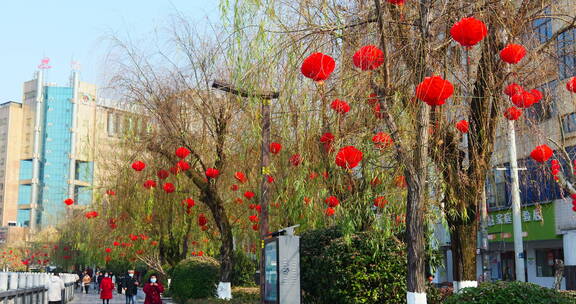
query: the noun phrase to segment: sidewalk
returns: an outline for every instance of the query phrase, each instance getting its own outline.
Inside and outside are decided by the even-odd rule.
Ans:
[[[99,296],[99,293],[97,293],[91,288],[88,294],[82,293],[80,289],[76,289],[76,294],[75,292],[74,300],[69,304],[101,304],[102,302]],[[110,300],[110,304],[126,304],[125,295],[118,294],[115,290],[113,293],[113,299]],[[139,288],[137,296],[137,303],[139,304],[144,303],[145,296],[142,290]],[[174,302],[167,300],[163,300],[163,304],[171,304]]]

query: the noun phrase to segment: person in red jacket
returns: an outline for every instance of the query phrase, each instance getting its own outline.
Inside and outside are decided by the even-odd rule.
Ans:
[[[145,299],[144,304],[162,304],[160,294],[164,292],[164,288],[161,283],[157,282],[157,276],[154,274],[150,276],[149,283],[146,283],[143,289],[143,290],[146,295]]]
[[[110,300],[113,297],[112,292],[114,289],[114,284],[108,273],[105,273],[103,278],[100,284],[100,299],[102,299],[102,303],[105,304],[109,304]]]

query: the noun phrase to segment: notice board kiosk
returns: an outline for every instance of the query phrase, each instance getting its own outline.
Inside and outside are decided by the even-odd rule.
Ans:
[[[296,225],[280,230],[269,235],[264,241],[265,263],[265,273],[264,296],[263,303],[270,304],[301,304],[300,273],[299,236],[294,235],[294,229],[300,225]]]

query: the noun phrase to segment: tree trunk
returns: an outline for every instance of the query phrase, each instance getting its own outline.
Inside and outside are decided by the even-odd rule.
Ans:
[[[407,208],[407,234],[408,256],[408,270],[407,277],[408,291],[416,293],[425,293],[426,289],[425,284],[425,249],[424,226],[424,211],[425,189],[418,181],[411,181],[412,177],[408,175],[407,180],[408,187]]]
[[[476,258],[477,236],[478,229],[475,220],[467,223],[463,223],[456,225],[452,228],[451,243],[451,247],[453,259],[453,273],[454,281],[476,281]]]
[[[209,190],[203,193],[202,201],[209,207],[214,218],[215,223],[219,230],[221,238],[220,255],[220,282],[231,282],[232,271],[234,263],[233,254],[233,240],[232,231],[222,200],[214,194],[216,193]]]

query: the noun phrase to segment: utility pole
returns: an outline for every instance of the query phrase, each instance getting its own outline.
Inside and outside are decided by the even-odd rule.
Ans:
[[[523,237],[521,217],[521,210],[518,171],[516,146],[515,137],[515,130],[514,121],[510,120],[508,122],[509,152],[511,177],[512,203],[513,225],[515,261],[515,266],[516,280],[523,282],[525,281],[525,258],[523,244]]]
[[[261,174],[260,187],[260,197],[259,201],[261,209],[259,232],[261,237],[262,246],[261,247],[260,272],[260,287],[261,303],[264,303],[265,268],[265,261],[264,240],[269,233],[268,209],[270,193],[269,189],[270,185],[267,181],[267,177],[269,169],[270,159],[270,147],[271,113],[270,106],[271,100],[279,98],[279,92],[248,92],[244,90],[238,89],[231,85],[224,82],[215,80],[212,85],[212,87],[232,94],[244,97],[255,97],[262,100],[261,107],[261,151],[260,170]]]

